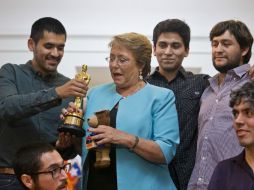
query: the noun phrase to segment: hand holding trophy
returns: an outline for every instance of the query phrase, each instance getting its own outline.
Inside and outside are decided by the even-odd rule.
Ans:
[[[75,135],[78,137],[83,137],[85,134],[85,130],[82,128],[84,119],[83,118],[84,112],[83,114],[82,107],[83,97],[76,97],[74,102],[76,109],[77,107],[76,111],[70,113],[68,112],[65,117],[63,124],[58,127],[58,131],[61,132],[68,132],[73,135]],[[82,69],[81,72],[76,74],[75,79],[78,79],[86,81],[87,85],[90,82],[91,78],[89,74],[87,74],[87,65],[83,64],[85,65],[82,65]]]

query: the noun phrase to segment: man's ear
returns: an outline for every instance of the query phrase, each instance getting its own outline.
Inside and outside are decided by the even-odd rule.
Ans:
[[[242,52],[241,53],[242,57],[246,55],[248,53],[249,49],[249,47],[244,47],[243,49],[242,47]]]
[[[33,180],[30,175],[24,174],[21,175],[21,180],[24,185],[29,189],[32,189],[34,185],[33,184]]]
[[[156,46],[153,46],[153,55],[156,56]]]
[[[189,54],[189,48],[185,48],[185,56],[183,57],[187,57]]]
[[[28,47],[30,51],[34,51],[35,47],[35,43],[33,39],[31,38],[29,38],[28,41]]]

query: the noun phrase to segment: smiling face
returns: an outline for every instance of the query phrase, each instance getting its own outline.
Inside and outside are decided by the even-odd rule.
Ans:
[[[234,126],[240,145],[244,147],[250,148],[250,147],[254,148],[254,107],[250,102],[244,101],[243,100],[245,99],[242,99],[240,103],[236,105],[233,106],[234,124]]]
[[[112,78],[118,89],[122,89],[127,90],[132,88],[136,86],[139,80],[139,74],[141,69],[137,67],[136,61],[131,51],[126,48],[123,46],[117,45],[115,45],[111,47],[109,62],[109,66]]]
[[[229,31],[225,31],[222,35],[214,37],[211,42],[212,48],[212,59],[215,69],[222,73],[226,73],[227,71],[235,68],[243,64],[243,56],[247,54],[248,50],[249,49],[241,49],[239,44],[235,38]]]
[[[33,51],[34,57],[32,61],[32,64],[35,70],[45,74],[57,71],[57,67],[61,60],[64,54],[65,39],[66,39],[65,35],[63,34],[58,35],[52,32],[50,32],[44,31],[44,33],[43,38],[40,39],[36,45],[31,37],[28,41],[28,46],[31,52],[32,51]]]
[[[179,34],[172,32],[166,32],[161,34],[159,37],[155,47],[154,48],[154,54],[156,57],[159,64],[159,71],[163,73],[169,72],[176,71],[181,67],[183,59],[188,56],[188,52],[189,50],[185,48],[183,41]]]

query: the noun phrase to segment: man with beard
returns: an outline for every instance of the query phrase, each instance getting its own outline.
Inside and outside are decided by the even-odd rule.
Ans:
[[[14,153],[22,146],[36,141],[40,141],[50,143],[54,145],[58,137],[57,127],[60,125],[59,113],[63,107],[67,107],[68,102],[72,101],[74,96],[84,97],[87,90],[87,84],[82,80],[74,79],[70,79],[57,72],[57,68],[63,56],[66,39],[67,35],[64,26],[56,19],[49,17],[45,17],[36,21],[32,26],[30,37],[28,40],[28,49],[33,52],[33,58],[25,64],[16,65],[7,63],[1,67],[0,72],[0,148],[1,152],[0,157],[0,189],[8,190],[11,189],[22,189],[14,174],[13,165]],[[71,153],[73,150],[65,150],[63,154]]]
[[[230,94],[231,90],[238,88],[251,79],[247,73],[250,67],[249,62],[251,55],[251,50],[253,42],[253,38],[249,30],[245,24],[239,21],[231,20],[220,22],[213,27],[210,33],[210,39],[212,47],[212,58],[214,67],[220,72],[209,80],[210,84],[201,97],[201,104],[198,121],[199,125],[198,135],[197,150],[195,165],[188,186],[188,190],[206,190],[215,167],[220,161],[237,155],[242,151],[242,147],[240,147],[235,133],[232,126],[234,118],[233,119],[232,110],[229,106]]]
[[[16,175],[18,179],[24,187],[24,189],[35,190],[67,190],[67,171],[68,173],[72,165],[69,163],[65,163],[60,155],[53,146],[49,144],[41,143],[34,143],[25,146],[19,149],[15,156],[14,163],[14,170]]]
[[[174,92],[176,100],[176,106],[178,115],[180,134],[180,143],[177,149],[176,154],[172,161],[169,165],[169,169],[172,179],[178,190],[186,190],[187,188],[188,182],[195,163],[198,122],[199,104],[200,98],[208,83],[208,75],[196,74],[196,75],[186,70],[182,67],[182,63],[185,57],[187,57],[189,52],[190,34],[190,28],[185,22],[178,19],[168,19],[158,23],[155,27],[153,33],[154,55],[155,55],[159,65],[151,75],[147,79],[148,82],[154,85],[170,89]]]
[[[220,162],[215,169],[209,184],[208,190],[254,190],[254,173],[253,175],[254,168],[254,130],[254,82],[247,82],[240,88],[234,91],[230,95],[230,107],[234,108],[232,110],[234,117],[234,129],[236,133],[238,139],[241,146],[245,148],[240,154],[235,157],[225,160]]]

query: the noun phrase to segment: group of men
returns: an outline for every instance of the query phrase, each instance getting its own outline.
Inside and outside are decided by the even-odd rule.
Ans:
[[[180,142],[176,154],[168,168],[177,189],[182,190],[225,189],[253,189],[254,185],[253,180],[254,161],[253,156],[254,138],[254,94],[253,89],[254,85],[248,72],[250,68],[249,62],[253,40],[251,33],[245,24],[239,21],[231,20],[220,22],[213,27],[210,33],[213,65],[219,73],[213,77],[202,74],[194,74],[185,70],[182,66],[183,59],[189,55],[190,28],[184,21],[177,19],[169,19],[158,23],[154,29],[153,34],[154,55],[159,65],[151,75],[145,80],[152,84],[172,90],[175,94],[180,130]],[[38,20],[33,24],[28,44],[29,50],[33,52],[33,59],[22,65],[6,64],[0,70],[0,160],[0,190],[17,189],[66,189],[66,172],[70,166],[63,163],[63,159],[72,158],[72,149],[59,150],[60,154],[51,146],[43,144],[30,145],[19,149],[24,145],[39,141],[55,145],[58,135],[57,128],[60,124],[59,115],[62,108],[67,106],[73,96],[84,97],[87,91],[87,85],[84,81],[76,79],[71,80],[57,72],[57,67],[63,57],[65,43],[67,36],[64,27],[57,19],[46,17]],[[239,184],[235,179],[242,180]],[[244,151],[242,147],[247,147]]]
[[[242,151],[233,128],[233,122],[234,118],[229,103],[231,90],[237,89],[250,80],[248,72],[250,69],[249,60],[251,56],[251,50],[253,42],[253,38],[249,30],[245,24],[239,21],[231,20],[220,22],[213,27],[210,33],[210,38],[212,49],[212,59],[214,67],[219,73],[211,78],[207,75],[195,75],[184,70],[182,63],[184,57],[188,56],[190,37],[190,29],[187,24],[180,20],[176,19],[170,19],[158,23],[154,30],[153,37],[154,49],[154,53],[159,64],[154,73],[146,80],[155,85],[171,89],[175,93],[180,129],[180,144],[177,149],[176,155],[169,166],[169,170],[177,189],[184,190],[203,190],[207,189],[215,167],[221,161],[234,156]],[[221,189],[216,185],[216,189]]]

